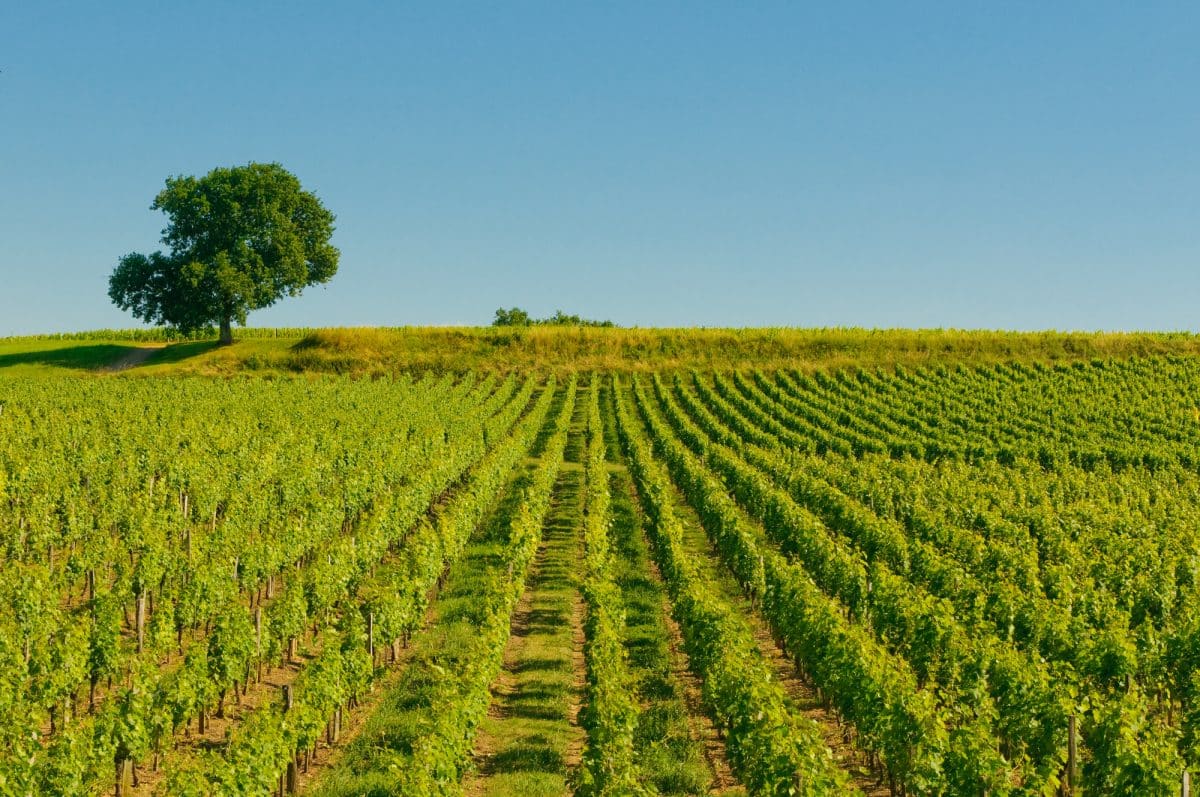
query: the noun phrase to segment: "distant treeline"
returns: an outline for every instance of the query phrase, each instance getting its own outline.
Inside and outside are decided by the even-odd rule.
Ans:
[[[609,320],[599,320],[585,319],[577,315],[570,315],[557,310],[553,316],[540,319],[532,318],[527,311],[517,307],[509,309],[500,308],[496,310],[492,326],[498,327],[560,326],[589,327],[615,327],[614,323]]]

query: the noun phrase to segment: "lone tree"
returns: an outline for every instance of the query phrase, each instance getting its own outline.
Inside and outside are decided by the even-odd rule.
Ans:
[[[336,273],[340,251],[329,243],[335,218],[313,193],[303,190],[298,179],[280,165],[251,163],[245,166],[215,169],[201,178],[186,176],[170,177],[150,208],[165,211],[170,221],[160,240],[170,251],[124,255],[110,277],[108,295],[116,305],[148,323],[168,325],[186,333],[219,324],[221,344],[232,343],[232,321],[245,325],[248,312],[272,305],[282,297],[299,295],[305,286],[328,282]]]

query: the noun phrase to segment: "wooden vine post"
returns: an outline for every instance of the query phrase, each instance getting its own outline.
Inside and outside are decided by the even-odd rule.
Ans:
[[[1077,769],[1077,722],[1075,714],[1070,714],[1068,721],[1068,755],[1064,783],[1064,794],[1070,797],[1076,793]]]
[[[117,762],[116,767],[116,780],[114,792],[115,797],[122,797],[129,794],[131,789],[132,769],[132,761],[126,757]]]
[[[257,674],[256,681],[261,682],[262,678],[263,663],[262,656],[262,607],[260,602],[256,607],[254,616],[255,632],[255,647],[257,667]]]
[[[375,664],[374,627],[374,613],[369,611],[367,621],[367,634],[368,652],[371,658],[373,668]]]
[[[146,596],[144,588],[138,594],[136,598],[136,624],[137,646],[137,653],[142,654],[144,647],[144,637],[146,613]]]
[[[298,788],[298,774],[294,755],[289,758],[286,770],[286,789],[288,793],[295,794]],[[282,685],[283,701],[283,710],[285,714],[291,711],[293,707],[294,693],[291,685]]]
[[[181,495],[181,513],[184,525],[185,543],[185,550],[188,562],[190,562],[192,555],[192,534],[191,525],[188,520],[189,514],[189,497],[186,492]]]

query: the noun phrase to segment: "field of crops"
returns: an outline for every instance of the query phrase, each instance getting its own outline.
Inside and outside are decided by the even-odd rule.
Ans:
[[[576,374],[391,374],[380,378],[8,377],[0,389],[0,795],[433,795],[437,794],[1176,795],[1200,759],[1200,367],[1192,357],[1119,357],[1048,366],[1025,363],[890,368],[690,370]]]

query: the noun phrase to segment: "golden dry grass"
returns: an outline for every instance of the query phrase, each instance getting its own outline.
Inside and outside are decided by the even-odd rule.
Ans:
[[[211,342],[176,342],[129,373],[149,376],[168,373],[233,374],[333,373],[368,376],[411,370],[521,372],[657,371],[686,369],[725,370],[744,368],[825,368],[981,364],[1012,361],[1063,362],[1136,356],[1200,356],[1200,336],[1189,333],[1031,332],[944,329],[760,328],[410,327],[353,327],[316,329],[237,329],[233,347],[214,347]],[[50,370],[102,368],[102,358],[75,356],[73,351],[98,352],[100,338],[81,333],[68,339],[9,339],[0,341],[0,374],[6,365],[49,366]],[[114,359],[131,345],[121,332],[107,332]]]
[[[425,328],[390,329],[370,328],[317,330],[267,360],[271,367],[289,371],[383,372],[402,369],[587,372],[592,371],[642,371],[671,369],[796,368],[857,366],[864,367],[1036,360],[1046,362],[1132,356],[1200,354],[1200,337],[1181,333],[1031,333],[983,331],[754,328],[744,329],[624,329],[545,327],[521,328]]]

